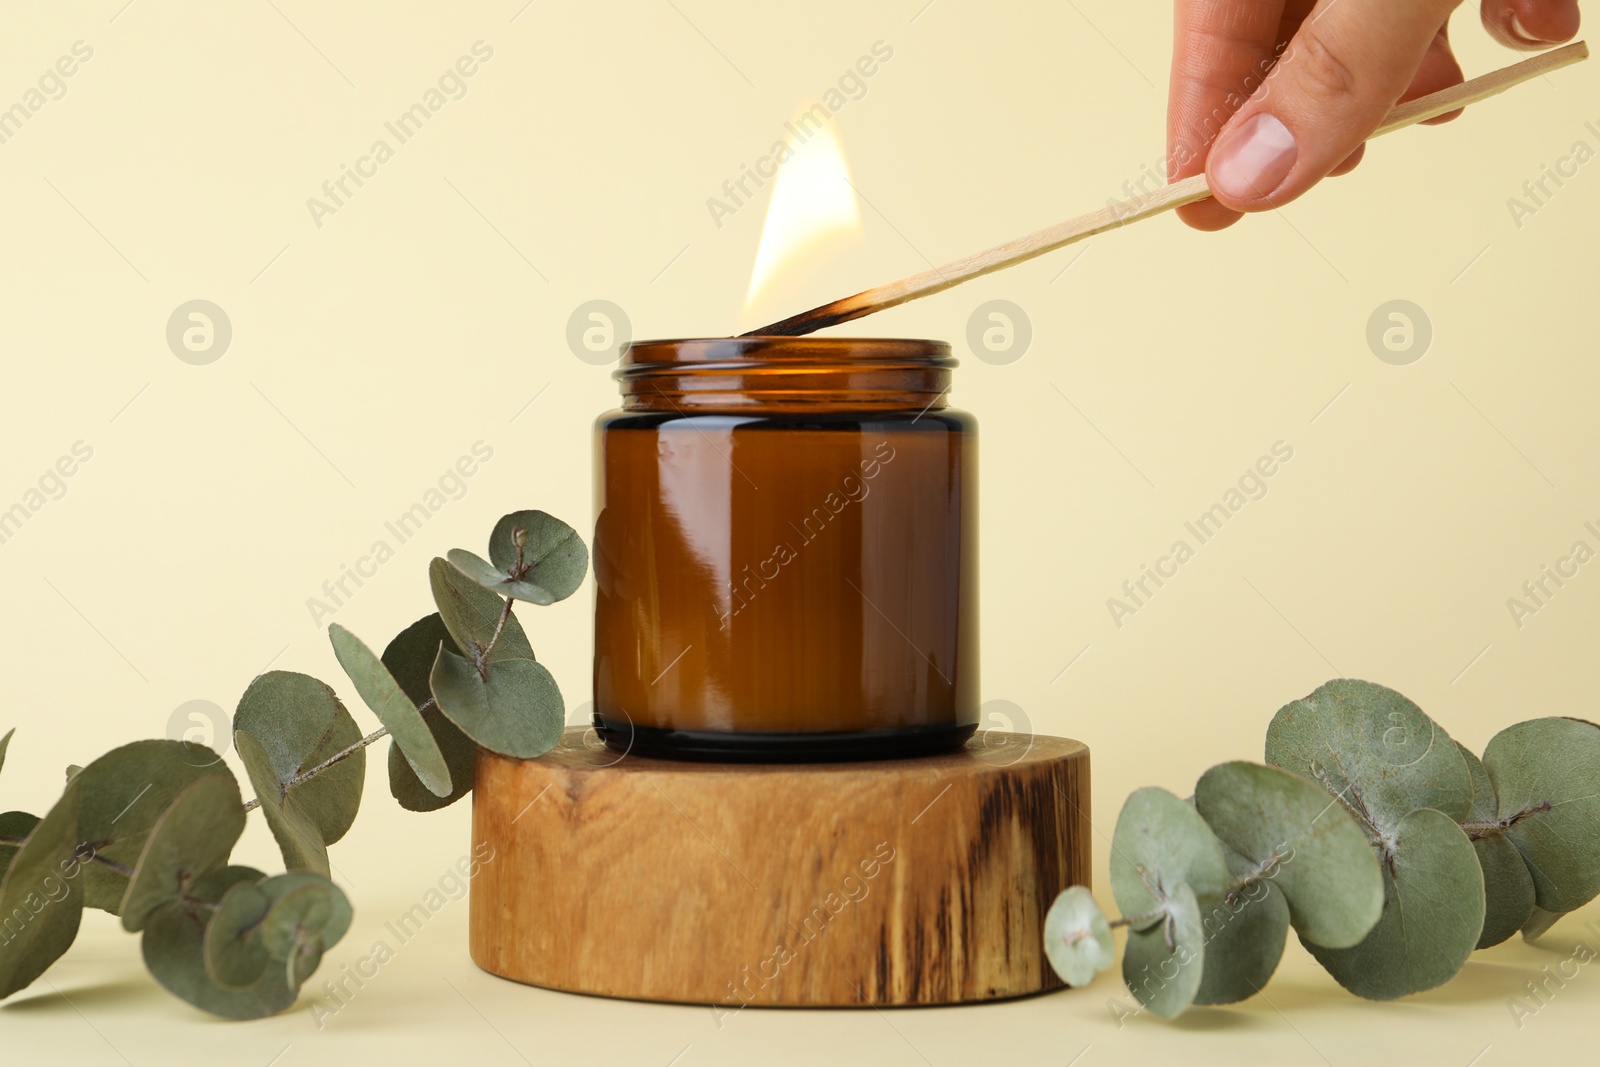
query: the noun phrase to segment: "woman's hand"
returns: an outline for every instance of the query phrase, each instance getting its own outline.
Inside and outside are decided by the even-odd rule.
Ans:
[[[1343,174],[1360,161],[1365,141],[1393,105],[1462,82],[1463,75],[1449,45],[1447,20],[1458,0],[1177,0],[1175,41],[1168,112],[1168,180],[1207,172],[1213,198],[1179,209],[1186,223],[1205,231],[1225,228],[1246,212],[1276,208],[1300,196],[1325,176]],[[1579,28],[1578,0],[1482,0],[1482,22],[1494,37],[1515,49],[1543,49],[1572,38]],[[1429,121],[1445,122],[1460,112]]]

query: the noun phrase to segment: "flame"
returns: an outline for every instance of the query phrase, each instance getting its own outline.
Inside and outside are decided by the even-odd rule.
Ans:
[[[772,184],[772,192],[744,305],[744,316],[748,321],[764,297],[771,297],[776,279],[788,281],[802,274],[813,273],[824,258],[860,238],[862,230],[857,200],[840,143],[830,126],[820,126],[801,143],[790,145],[794,155],[781,164]]]

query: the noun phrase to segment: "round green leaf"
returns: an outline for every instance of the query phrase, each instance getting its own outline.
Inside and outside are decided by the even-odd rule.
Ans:
[[[451,782],[450,792],[441,797],[425,786],[396,745],[390,746],[388,764],[391,794],[406,810],[420,812],[433,811],[450,805],[471,792],[474,780],[477,746],[434,706],[421,713],[424,722],[435,738],[446,762]]]
[[[324,946],[320,940],[311,940],[297,943],[287,963],[289,981],[297,987],[304,983],[317,969],[324,955]]]
[[[78,789],[69,788],[55,806],[35,825],[22,846],[16,851],[0,885],[0,919],[4,920],[5,943],[0,944],[0,1000],[26,987],[70,948],[79,929],[83,905],[82,892],[74,880],[82,868],[77,852]]]
[[[260,936],[260,926],[272,901],[252,882],[239,882],[227,890],[207,923],[203,941],[204,962],[208,976],[219,986],[230,989],[243,989],[254,985],[261,977],[270,958]]]
[[[261,871],[231,866],[215,870],[196,881],[190,890],[188,900],[161,905],[147,919],[142,944],[147,967],[162,985],[182,999],[213,1014],[232,1019],[252,1019],[274,1015],[293,1004],[299,989],[291,980],[297,970],[287,965],[266,966],[257,980],[245,990],[229,990],[218,985],[206,971],[205,912],[196,902],[220,903],[231,888],[241,884],[256,886],[272,900],[299,886],[312,883],[332,885],[317,875],[297,871],[265,879]],[[323,934],[328,945],[334,944],[349,922],[348,902],[337,892],[335,912]]]
[[[1528,919],[1521,932],[1526,940],[1530,942],[1536,940],[1549,930],[1562,916],[1562,914],[1550,912],[1534,906]]]
[[[330,870],[327,849],[316,820],[302,805],[295,790],[284,794],[267,752],[252,734],[242,733],[235,734],[235,746],[260,803],[262,812],[278,844],[286,866],[291,869],[305,869],[327,874]]]
[[[1268,729],[1265,762],[1321,784],[1328,793],[1341,796],[1371,838],[1391,837],[1400,819],[1420,808],[1434,808],[1459,821],[1471,806],[1471,782],[1457,745],[1415,704],[1397,692],[1369,682],[1343,679],[1328,682],[1311,694],[1279,709]]]
[[[581,584],[588,567],[588,551],[582,539],[572,527],[542,511],[526,510],[506,515],[497,522],[489,541],[489,557],[495,568],[549,594],[556,602],[570,596]],[[518,541],[522,541],[519,567]]]
[[[265,760],[245,761],[262,807],[276,807],[288,819],[269,819],[289,868],[309,865],[301,861],[311,858],[313,868],[326,871],[325,847],[341,839],[355,820],[364,783],[365,753],[362,749],[309,779],[291,785],[297,776],[358,743],[363,735],[331,689],[315,678],[291,672],[273,671],[255,678],[241,699],[234,721],[235,739],[248,734]],[[308,842],[303,823],[314,828],[315,845]]]
[[[0,838],[14,839],[17,844],[0,841],[0,879],[2,879],[12,860],[21,847],[20,843],[28,837],[40,821],[39,817],[23,811],[0,812]]]
[[[337,658],[364,701],[390,733],[420,780],[434,795],[442,797],[451,793],[450,774],[444,756],[416,705],[403,690],[377,655],[348,630],[336,623],[329,624],[329,636]]]
[[[1460,747],[1473,785],[1473,802],[1463,826],[1474,846],[1484,875],[1486,900],[1484,925],[1477,948],[1486,948],[1506,940],[1526,924],[1534,906],[1534,885],[1520,854],[1501,831],[1498,821],[1498,801],[1492,781],[1479,758],[1464,747]]]
[[[1154,786],[1131,793],[1120,813],[1112,841],[1110,876],[1114,898],[1121,913],[1142,928],[1160,924],[1171,886],[1186,882],[1195,897],[1218,897],[1225,891],[1228,875],[1222,844],[1193,807],[1169,792]]]
[[[1205,965],[1206,945],[1199,908],[1192,888],[1182,881],[1165,886],[1166,913],[1163,919],[1143,930],[1130,930],[1123,957],[1123,975],[1128,988],[1140,1002],[1162,1018],[1176,1017],[1192,1004],[1199,990]]]
[[[535,658],[527,638],[514,614],[506,618],[497,641],[494,636],[500,622],[506,601],[465,575],[445,559],[435,557],[429,568],[430,585],[443,623],[464,655],[475,662],[484,649],[491,649],[487,654],[488,662],[510,658],[531,660]]]
[[[499,659],[486,664],[486,677],[481,677],[471,661],[441,648],[431,676],[432,690],[441,711],[470,738],[485,749],[513,758],[534,758],[550,750],[560,740],[564,727],[564,707],[557,683],[543,666],[530,659]]]
[[[1070,986],[1086,986],[1099,972],[1109,969],[1115,962],[1114,946],[1108,921],[1088,889],[1082,886],[1073,886],[1060,893],[1047,913],[1044,928],[1044,944],[1047,957],[1055,973]]]
[[[202,911],[180,902],[162,904],[146,918],[141,942],[142,952],[148,970],[169,992],[198,1008],[220,1017],[238,1020],[264,1018],[278,1013],[293,1005],[299,990],[289,984],[286,968],[273,966],[265,967],[260,977],[247,989],[233,990],[217,985],[207,973],[204,948],[205,926]]]
[[[517,580],[473,553],[460,549],[450,549],[447,554],[448,561],[462,574],[498,597],[508,597],[542,606],[554,603],[557,598],[548,590],[525,580]]]
[[[451,790],[445,797],[437,796],[423,784],[396,745],[391,745],[388,760],[391,793],[404,809],[415,811],[430,811],[445,807],[469,793],[473,787],[477,746],[432,704],[430,675],[440,647],[459,655],[460,651],[437,612],[419,620],[394,638],[383,652],[382,661],[405,693],[417,706],[430,705],[421,714],[443,755],[449,771]]]
[[[1560,914],[1581,907],[1600,893],[1600,729],[1587,722],[1566,718],[1543,718],[1516,724],[1496,734],[1487,747],[1482,761],[1497,794],[1499,821],[1507,827],[1503,833],[1521,855],[1532,877],[1538,908]]]
[[[274,904],[283,898],[309,887],[321,893],[329,905],[330,911],[318,935],[325,949],[337,944],[347,933],[353,920],[353,911],[348,898],[338,886],[322,875],[306,871],[292,871],[268,878],[260,884],[260,888]]]
[[[1457,974],[1477,944],[1484,921],[1484,881],[1474,848],[1454,819],[1434,809],[1419,809],[1398,821],[1391,860],[1382,865],[1387,895],[1380,921],[1360,944],[1346,949],[1326,948],[1302,939],[1307,948],[1343,987],[1359,996],[1380,1000],[1393,999],[1439,986]]]
[[[1485,883],[1486,903],[1484,924],[1476,948],[1487,948],[1507,940],[1527,924],[1532,913],[1535,896],[1534,885],[1522,857],[1504,835],[1473,840]]]
[[[278,961],[290,961],[298,945],[318,939],[332,917],[334,904],[326,887],[308,883],[293,889],[272,901],[261,926],[261,940],[268,954]]]
[[[1270,878],[1286,900],[1295,929],[1307,940],[1331,947],[1350,947],[1360,942],[1377,922],[1383,907],[1384,885],[1370,841],[1342,804],[1314,783],[1279,768],[1240,761],[1221,764],[1208,770],[1197,783],[1195,798],[1200,815],[1225,845],[1251,862],[1254,872]]]
[[[211,749],[197,743],[163,739],[139,741],[114,749],[89,764],[71,780],[80,793],[78,840],[100,857],[127,868],[136,867],[152,828],[182,792],[203,777],[232,774]],[[97,863],[85,866],[82,885],[85,905],[118,914],[127,891],[129,879],[109,866]]]
[[[203,874],[224,866],[245,827],[246,817],[240,792],[231,774],[215,774],[193,783],[173,801],[151,830],[121,906],[122,925],[132,933],[141,929],[146,916],[157,906],[183,896],[189,884]]]
[[[188,901],[196,901],[215,906],[219,904],[230,889],[241,883],[256,885],[266,878],[265,872],[243,865],[228,865],[208,872],[191,884],[186,895]]]
[[[1275,971],[1283,953],[1290,924],[1290,909],[1280,888],[1272,879],[1255,879],[1260,863],[1230,850],[1226,854],[1233,883],[1249,882],[1211,901],[1200,903],[1205,950],[1201,982],[1193,1001],[1204,1006],[1239,1002],[1259,992]]]

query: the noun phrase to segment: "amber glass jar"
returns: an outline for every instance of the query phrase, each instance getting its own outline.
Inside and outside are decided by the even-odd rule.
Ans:
[[[641,754],[695,758],[805,760],[899,756],[957,748],[977,728],[978,684],[975,418],[945,406],[954,361],[944,343],[915,340],[760,337],[635,343],[617,372],[625,402],[596,422],[596,589],[595,724],[609,746]]]

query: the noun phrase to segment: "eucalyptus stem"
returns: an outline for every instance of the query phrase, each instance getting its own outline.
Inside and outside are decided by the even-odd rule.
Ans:
[[[91,862],[97,863],[123,876],[131,879],[135,872],[134,868],[121,864],[94,853],[85,858]]]
[[[131,878],[134,873],[134,869],[100,855],[91,849],[89,856],[79,857],[80,862],[95,862],[126,877]],[[20,838],[12,835],[0,834],[0,846],[11,846],[20,847],[26,843],[27,838]]]
[[[290,789],[316,776],[360,751],[389,734],[388,726],[383,726],[347,748],[331,756],[319,764],[294,776],[282,786],[281,796],[286,796]],[[246,813],[260,806],[261,801],[258,797],[244,804],[244,809]]]
[[[1536,805],[1531,805],[1510,815],[1496,820],[1468,822],[1459,824],[1470,840],[1478,840],[1502,834],[1516,824],[1533,815],[1551,810],[1553,806],[1550,801],[1544,801]]]
[[[478,655],[478,666],[480,677],[486,677],[485,662],[496,646],[512,613],[514,598],[506,597],[504,603],[503,608],[494,631],[488,644],[482,648]]]
[[[1225,888],[1225,895],[1231,898],[1242,892],[1275,876],[1277,869],[1282,862],[1275,849],[1249,872],[1229,880]]]
[[[384,725],[354,744],[330,757],[319,764],[294,776],[283,787],[283,795],[287,795],[289,789],[310,779],[388,735],[390,730]],[[261,803],[259,797],[244,803],[244,811],[247,813],[259,807]],[[431,696],[416,709],[421,713],[436,705],[435,698]]]

